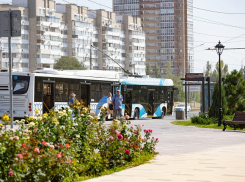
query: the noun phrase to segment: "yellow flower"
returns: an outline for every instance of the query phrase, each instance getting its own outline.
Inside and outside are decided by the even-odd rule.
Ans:
[[[47,117],[48,115],[49,114],[45,113],[44,112],[43,117]]]
[[[55,120],[54,122],[56,125],[59,124],[58,120]]]
[[[39,110],[35,110],[35,113],[38,114],[39,112]]]
[[[2,123],[1,125],[0,123],[0,127],[3,127]]]
[[[35,117],[31,116],[30,115],[29,120],[33,120],[34,118]]]
[[[4,115],[2,118],[3,121],[9,121],[9,116],[8,115]]]

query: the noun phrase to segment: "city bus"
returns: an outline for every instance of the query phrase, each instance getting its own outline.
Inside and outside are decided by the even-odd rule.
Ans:
[[[172,80],[166,79],[144,78],[139,78],[129,77],[120,73],[112,71],[92,70],[69,70],[60,71],[48,69],[46,70],[37,70],[32,73],[18,72],[12,72],[13,86],[13,118],[22,118],[35,115],[35,110],[39,110],[40,114],[47,112],[52,108],[57,109],[63,108],[67,106],[71,93],[75,93],[78,100],[83,100],[85,106],[90,106],[92,112],[98,116],[100,112],[101,107],[107,106],[106,100],[109,92],[115,94],[118,89],[120,90],[124,98],[122,109],[123,114],[127,114],[132,118],[136,119],[150,117],[156,118],[158,117],[162,118],[167,114],[172,114],[173,100],[173,94],[174,88]],[[0,116],[9,112],[10,108],[9,83],[9,72],[0,72]]]

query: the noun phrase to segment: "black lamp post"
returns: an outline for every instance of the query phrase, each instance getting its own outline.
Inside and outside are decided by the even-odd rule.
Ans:
[[[218,117],[218,126],[221,126],[222,114],[221,99],[221,74],[220,61],[220,57],[222,53],[225,46],[222,45],[220,41],[219,42],[215,47],[216,50],[218,55],[219,55],[219,102]]]

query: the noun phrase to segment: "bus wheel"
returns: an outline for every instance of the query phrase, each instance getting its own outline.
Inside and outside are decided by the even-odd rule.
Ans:
[[[164,119],[164,113],[165,115],[164,111],[162,111],[161,116],[161,117],[159,118]]]
[[[138,109],[135,109],[134,116],[134,120],[138,120],[139,118],[139,113]]]

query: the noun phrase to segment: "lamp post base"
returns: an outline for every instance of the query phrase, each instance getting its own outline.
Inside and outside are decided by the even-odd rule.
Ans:
[[[219,108],[218,113],[218,126],[221,126],[222,124],[222,120],[221,122],[222,118],[222,108]]]

